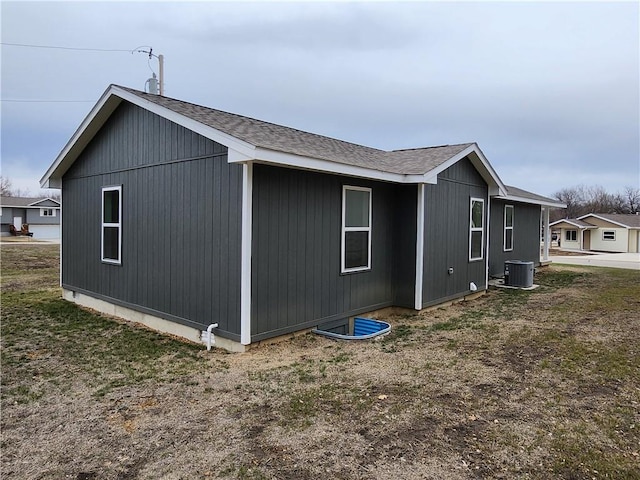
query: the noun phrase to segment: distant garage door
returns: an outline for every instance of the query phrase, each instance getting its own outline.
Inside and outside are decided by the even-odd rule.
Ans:
[[[43,240],[60,240],[60,230],[59,225],[29,225],[29,231],[33,233],[33,238]]]

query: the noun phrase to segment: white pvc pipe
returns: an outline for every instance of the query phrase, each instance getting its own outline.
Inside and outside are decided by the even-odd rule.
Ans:
[[[213,323],[215,324],[210,324],[207,328],[207,350],[210,351],[212,344],[212,340],[213,338],[215,344],[215,338],[212,332],[213,329],[218,327],[218,323]]]

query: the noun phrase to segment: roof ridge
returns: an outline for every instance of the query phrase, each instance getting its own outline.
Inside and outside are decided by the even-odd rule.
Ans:
[[[409,148],[401,149],[395,149],[390,151],[390,153],[398,152],[411,151],[423,150],[448,147],[465,146],[471,145],[475,142],[462,142],[464,143],[452,144],[445,144],[432,146],[420,147]]]

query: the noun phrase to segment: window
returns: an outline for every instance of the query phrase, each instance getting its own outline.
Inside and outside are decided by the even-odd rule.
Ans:
[[[565,233],[565,240],[568,241],[577,241],[577,230],[567,230]]]
[[[504,251],[513,251],[513,233],[514,211],[514,207],[511,205],[505,205],[504,214]]]
[[[355,272],[371,269],[371,188],[343,186],[342,211],[341,267],[342,273]]]
[[[610,241],[615,241],[616,237],[616,232],[614,231],[603,231],[602,236],[603,240]]]
[[[46,217],[46,216],[50,217],[54,217],[56,216],[56,212],[55,209],[47,208],[41,208],[40,211],[40,216],[42,217]]]
[[[122,241],[121,220],[121,209],[122,205],[121,190],[121,186],[107,187],[102,188],[102,261],[108,263],[121,264],[121,245]]]
[[[483,258],[484,231],[483,227],[484,221],[484,199],[471,198],[470,205],[470,222],[469,245],[469,261],[480,260]]]

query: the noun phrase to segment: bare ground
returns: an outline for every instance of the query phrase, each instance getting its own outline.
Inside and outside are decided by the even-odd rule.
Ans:
[[[37,479],[165,479],[229,478],[252,479],[456,479],[499,478],[545,479],[640,478],[640,280],[638,272],[587,267],[548,267],[535,274],[541,287],[534,291],[492,290],[482,298],[417,315],[389,317],[394,332],[380,341],[342,343],[309,334],[237,355],[203,349],[82,310],[59,299],[56,246],[2,246],[2,478]]]

